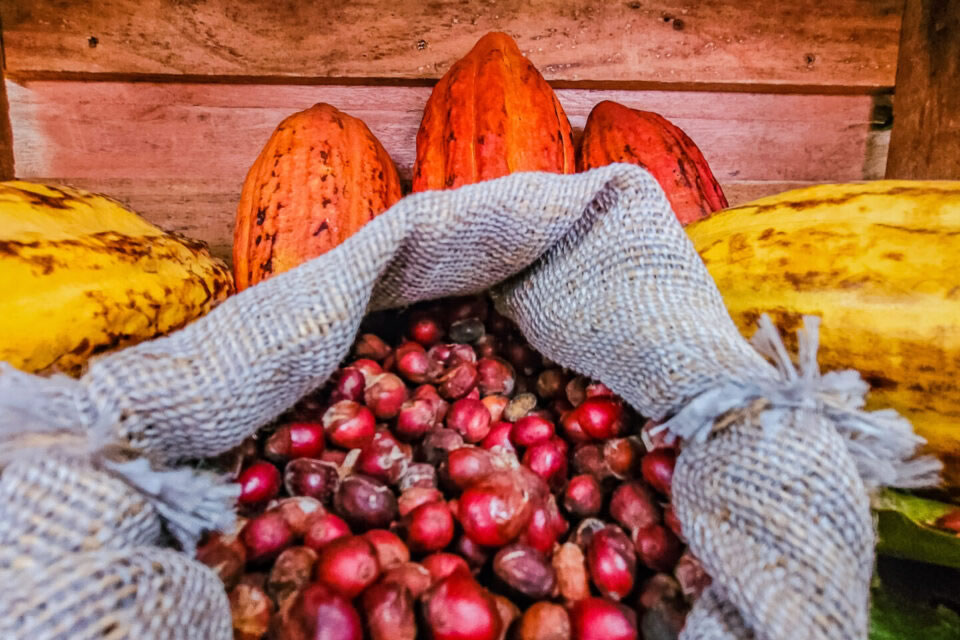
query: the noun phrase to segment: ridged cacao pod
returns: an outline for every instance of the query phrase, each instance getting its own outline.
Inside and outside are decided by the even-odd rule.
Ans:
[[[659,183],[681,223],[685,224],[708,217],[713,212],[727,207],[728,203],[707,162],[697,146],[681,129],[656,113],[632,109],[613,101],[603,101],[595,106],[587,119],[578,156],[578,172],[618,162],[632,163],[646,168]]]
[[[368,222],[398,201],[402,194],[396,168],[384,148],[363,122],[327,104],[320,103],[284,119],[275,130],[249,171],[245,180],[237,213],[233,251],[233,265],[237,290],[241,290],[271,276],[288,270],[337,246]]]
[[[575,173],[575,155],[570,124],[564,111],[553,91],[532,63],[523,56],[513,39],[502,33],[489,33],[479,40],[472,50],[452,66],[435,87],[427,103],[417,137],[416,160],[413,171],[413,191],[453,188],[524,171],[542,171],[558,173]]]

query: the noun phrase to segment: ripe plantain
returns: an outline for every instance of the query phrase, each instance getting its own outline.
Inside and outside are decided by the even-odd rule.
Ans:
[[[784,334],[788,348],[796,349],[796,334],[805,313],[822,316],[819,357],[822,371],[856,368],[872,386],[867,408],[894,407],[912,421],[916,432],[928,440],[928,449],[943,461],[945,485],[952,490],[960,489],[960,181],[878,181],[869,183],[825,185],[795,190],[722,211],[687,227],[687,231],[715,281],[736,324],[746,337],[754,334],[760,314],[768,313]]]
[[[28,372],[79,374],[90,356],[169,332],[208,312],[234,291],[232,277],[226,264],[210,256],[204,245],[160,230],[108,197],[69,188],[18,181],[0,182],[0,359]]]

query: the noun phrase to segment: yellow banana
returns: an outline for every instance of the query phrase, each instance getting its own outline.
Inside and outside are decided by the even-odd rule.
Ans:
[[[78,375],[90,356],[172,331],[209,311],[233,291],[232,275],[225,263],[210,256],[203,244],[161,231],[108,197],[64,187],[17,181],[0,182],[0,359],[28,372],[61,372]]]
[[[736,324],[745,336],[754,334],[760,314],[767,312],[785,335],[788,348],[796,349],[795,333],[804,314],[820,315],[822,322],[819,358],[822,370],[856,368],[872,386],[867,402],[870,408],[893,407],[912,420],[916,432],[928,440],[928,449],[945,462],[945,479],[950,488],[960,488],[960,181],[878,181],[869,183],[826,185],[794,190],[723,211],[687,227],[687,231],[715,281]]]

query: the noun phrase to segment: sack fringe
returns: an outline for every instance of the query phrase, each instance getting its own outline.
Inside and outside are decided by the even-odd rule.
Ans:
[[[225,483],[223,477],[189,468],[181,468],[169,470],[153,468],[147,458],[141,457],[133,460],[120,462],[108,459],[99,460],[99,466],[122,479],[146,498],[162,518],[167,529],[179,542],[183,550],[192,557],[195,553],[197,542],[206,531],[228,531],[235,523],[236,515],[234,506],[240,494],[240,485],[235,483]]]
[[[910,422],[891,408],[869,412],[863,410],[869,386],[855,370],[836,371],[821,375],[817,361],[820,317],[803,316],[804,326],[798,330],[798,369],[794,365],[770,317],[765,313],[759,320],[759,329],[750,341],[758,352],[770,359],[780,374],[780,380],[755,380],[743,383],[728,383],[709,389],[694,398],[671,418],[652,430],[653,436],[664,431],[671,442],[679,438],[703,443],[715,429],[718,419],[732,411],[745,408],[757,399],[767,400],[757,416],[765,435],[774,436],[784,427],[801,428],[810,420],[822,418],[830,420],[844,439],[867,489],[885,486],[908,488],[930,487],[939,484],[942,465],[935,457],[916,455],[926,441],[915,433]]]
[[[198,541],[206,531],[224,530],[234,526],[236,518],[234,505],[240,492],[240,486],[216,475],[191,468],[168,469],[154,464],[144,456],[119,460],[113,453],[122,449],[129,458],[130,450],[111,441],[112,425],[98,418],[85,420],[96,413],[83,407],[84,390],[80,383],[64,375],[45,377],[26,373],[0,361],[0,469],[15,461],[55,451],[90,461],[96,468],[118,477],[146,499],[156,510],[168,531],[175,537],[185,551],[193,555]]]
[[[22,371],[5,362],[0,362],[0,440],[28,433],[66,431],[81,433],[90,430],[105,432],[90,403],[85,389],[79,381],[62,374],[42,376]]]

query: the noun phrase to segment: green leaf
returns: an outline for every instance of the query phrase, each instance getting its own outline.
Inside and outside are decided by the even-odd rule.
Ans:
[[[931,603],[930,599],[915,591],[891,587],[876,579],[871,592],[872,600],[871,604],[869,640],[957,640],[960,636],[960,613],[944,605]]]
[[[934,521],[958,507],[888,489],[879,493],[872,501],[872,507],[878,518],[878,530],[877,553],[960,569],[960,536],[934,527]]]

